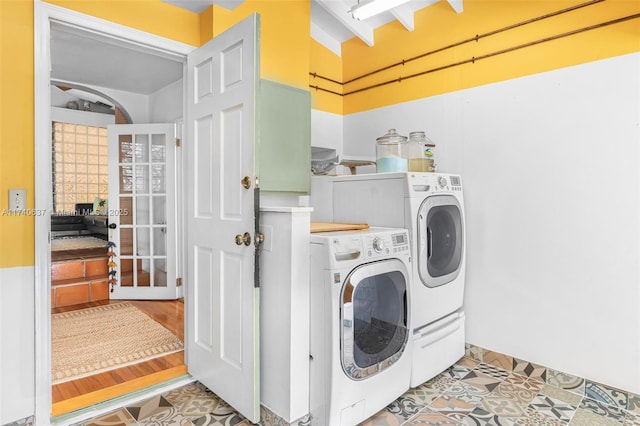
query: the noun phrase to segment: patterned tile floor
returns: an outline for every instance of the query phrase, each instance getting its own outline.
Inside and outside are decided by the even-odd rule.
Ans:
[[[612,426],[640,426],[640,410],[629,404],[624,393],[587,381],[587,385],[559,381],[560,373],[517,360],[503,363],[510,371],[471,358],[465,357],[441,374],[417,388],[411,390],[362,424],[362,426],[436,425],[441,426]],[[500,365],[502,360],[485,359],[485,361]],[[610,398],[612,392],[618,399]],[[589,391],[590,383],[594,389]]]
[[[602,386],[588,382],[576,387],[558,382],[558,375],[551,370],[541,371],[535,368],[510,371],[466,357],[441,374],[422,385],[407,392],[360,426],[434,425],[443,426],[605,426],[640,426],[640,409],[617,394],[616,404],[605,404],[598,395],[602,393]],[[199,383],[193,383],[134,405],[126,407],[80,424],[84,426],[148,425],[167,426],[171,425],[188,426],[218,425],[231,426],[248,426],[252,424]]]
[[[250,422],[245,419],[232,408],[200,383],[195,382],[133,405],[124,407],[101,416],[77,424],[77,426],[126,426],[130,425],[165,426],[251,426]]]

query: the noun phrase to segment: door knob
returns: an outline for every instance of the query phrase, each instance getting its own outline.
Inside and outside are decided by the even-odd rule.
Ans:
[[[251,235],[247,232],[246,231],[243,235],[237,234],[235,237],[235,242],[238,246],[243,244],[248,247],[251,243]]]
[[[248,176],[244,176],[242,180],[241,181],[242,186],[246,189],[249,189],[251,186],[251,178]]]
[[[107,226],[111,229],[116,229],[117,227],[116,223],[111,223]]]

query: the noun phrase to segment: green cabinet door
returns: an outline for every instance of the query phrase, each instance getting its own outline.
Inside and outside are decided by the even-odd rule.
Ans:
[[[258,109],[257,158],[256,162],[261,191],[288,192],[308,195],[310,186],[311,114],[310,92],[267,80],[260,80],[259,96],[257,100]]]

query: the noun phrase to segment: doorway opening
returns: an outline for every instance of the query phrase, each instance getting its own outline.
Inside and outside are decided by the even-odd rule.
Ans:
[[[167,255],[156,261],[156,274],[149,270],[149,256],[141,257],[138,270],[133,270],[133,261],[115,257],[116,248],[110,246],[116,230],[108,228],[109,219],[108,172],[107,127],[92,126],[86,114],[66,119],[74,123],[54,121],[52,127],[53,212],[51,216],[51,259],[52,387],[52,415],[56,416],[186,373],[184,362],[184,307],[182,299],[157,301],[139,300],[114,300],[110,287],[116,285],[115,265],[119,266],[118,279],[122,285],[148,287],[160,284]],[[142,203],[134,213],[132,197],[127,197],[126,215],[134,218],[148,212],[149,204]],[[164,207],[166,197],[156,194],[154,206]],[[119,253],[132,252],[132,238],[121,249]],[[52,115],[54,120],[63,113],[53,106]],[[166,234],[166,225],[158,228],[162,237]],[[131,225],[125,232],[134,233]],[[138,242],[149,244],[143,237]],[[163,182],[166,177],[163,173],[160,177]],[[95,122],[101,118],[93,115]],[[166,246],[161,249],[166,255]],[[139,247],[141,253],[146,247]]]
[[[47,323],[51,325],[46,344],[52,344],[47,409],[52,416],[64,414],[186,374],[184,350],[170,346],[167,353],[139,357],[141,352],[156,351],[156,347],[138,350],[132,354],[116,354],[109,360],[102,360],[100,368],[84,365],[68,354],[89,352],[96,341],[107,346],[121,346],[107,334],[95,339],[96,333],[63,355],[57,352],[58,324],[78,313],[103,313],[123,305],[139,313],[180,341],[184,341],[184,304],[182,288],[175,288],[168,296],[166,291],[160,296],[142,292],[126,297],[113,292],[121,286],[153,289],[156,280],[167,280],[166,271],[171,269],[174,278],[182,269],[182,258],[178,256],[182,242],[176,212],[179,211],[180,154],[165,155],[167,149],[176,148],[172,139],[164,138],[160,147],[155,134],[148,133],[148,157],[145,163],[136,154],[144,135],[133,134],[116,139],[117,149],[108,149],[108,126],[114,124],[149,123],[172,123],[173,138],[183,117],[182,97],[184,55],[174,55],[52,19],[47,22],[51,58],[49,112],[51,135],[48,151],[52,172],[40,177],[48,191],[47,211],[51,211],[48,237],[52,242],[47,264],[50,299],[40,314],[48,316]],[[135,167],[123,167],[122,149],[126,145],[137,159]],[[143,334],[141,322],[133,318],[126,331],[138,336]],[[135,183],[136,178],[148,184],[149,191],[146,195]],[[120,183],[132,179],[134,187],[129,195]],[[168,241],[160,241],[170,227],[174,236]],[[101,331],[114,327],[111,322],[97,327]],[[140,178],[140,172],[145,165],[149,173]],[[60,364],[64,366],[62,374],[53,367]],[[156,190],[156,182],[162,182],[163,190]],[[124,242],[121,233],[129,235],[129,242]],[[174,212],[169,215],[156,213],[162,210]],[[144,214],[151,219],[145,226]],[[159,152],[164,162],[156,161]],[[130,357],[126,362],[112,361]],[[127,199],[129,204],[118,208]],[[164,172],[171,168],[171,176]]]
[[[258,128],[256,99],[259,87],[259,16],[255,13],[198,48],[42,2],[35,2],[35,164],[38,172],[35,177],[35,206],[37,211],[50,212],[52,204],[50,80],[55,77],[57,55],[51,35],[57,25],[65,27],[62,33],[85,37],[85,42],[104,41],[103,50],[88,61],[91,49],[82,55],[83,61],[72,62],[75,67],[61,67],[66,73],[91,63],[102,67],[73,79],[118,94],[120,100],[130,99],[124,91],[146,97],[143,110],[129,109],[135,123],[155,122],[157,124],[129,124],[110,127],[108,148],[116,150],[110,165],[130,170],[130,176],[139,176],[139,167],[151,170],[155,161],[135,158],[128,164],[118,156],[124,144],[152,143],[160,134],[164,143],[173,142],[175,170],[176,180],[165,179],[175,190],[175,201],[165,203],[174,217],[176,238],[165,246],[177,252],[173,261],[167,260],[167,275],[171,264],[175,265],[176,277],[185,276],[186,298],[184,335],[189,375],[155,387],[172,387],[196,379],[252,422],[260,419],[259,289],[256,285],[256,248],[237,244],[238,236],[258,231],[255,214],[259,191],[254,161]],[[35,366],[36,419],[49,419],[51,414],[51,340],[50,213],[35,217]],[[174,64],[182,81],[167,82],[161,90],[141,92],[157,75],[157,71]],[[108,186],[121,192],[108,200],[116,211],[124,195],[115,173],[116,183]],[[170,228],[168,219],[166,224],[115,223],[117,227]],[[138,80],[132,78],[138,67],[126,68],[144,56],[149,60]],[[183,157],[176,137],[182,139],[179,124],[183,118],[187,137]],[[152,257],[150,265],[155,265],[155,251],[150,255],[133,251],[132,259]],[[112,401],[94,408],[104,413],[118,402]],[[99,77],[109,68],[112,80]],[[139,192],[152,200],[158,193]],[[177,288],[181,289],[177,279],[166,281]],[[130,85],[104,88],[106,83]],[[171,124],[171,137],[162,122]],[[114,293],[127,288],[116,284]],[[122,399],[135,400],[137,394]],[[244,175],[250,184],[242,185]],[[137,293],[144,288],[134,286]],[[114,56],[128,52],[126,57]],[[136,231],[132,233],[135,247]]]

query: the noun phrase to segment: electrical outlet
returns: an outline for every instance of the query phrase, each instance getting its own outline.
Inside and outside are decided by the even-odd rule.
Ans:
[[[9,189],[9,211],[22,211],[26,209],[26,189]]]

